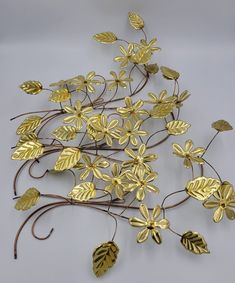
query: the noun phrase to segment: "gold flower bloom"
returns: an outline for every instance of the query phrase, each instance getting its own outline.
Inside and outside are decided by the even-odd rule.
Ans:
[[[117,131],[118,131],[120,135],[119,142],[120,145],[124,144],[128,142],[129,144],[129,141],[132,145],[137,146],[138,144],[138,140],[137,138],[141,136],[146,136],[147,134],[147,132],[139,129],[142,123],[141,119],[134,124],[129,120],[127,120],[122,128],[118,128]]]
[[[168,97],[167,92],[166,90],[162,90],[159,95],[160,96],[157,96],[153,93],[152,92],[148,93],[148,95],[150,99],[149,103],[154,104],[155,104],[154,107],[158,106],[160,104],[166,104],[171,103],[175,104],[175,103],[177,99],[177,97],[175,96],[169,96]]]
[[[130,157],[131,157],[131,160],[127,160],[122,163],[122,167],[124,168],[128,168],[132,167],[133,171],[135,174],[141,170],[145,170],[147,172],[151,172],[152,169],[151,168],[147,163],[153,161],[157,159],[157,155],[155,154],[147,154],[145,155],[146,148],[145,144],[141,144],[139,148],[137,153],[135,153],[132,149],[128,148],[125,149],[125,153]]]
[[[76,86],[77,93],[83,90],[86,90],[91,93],[94,93],[95,91],[94,85],[98,85],[102,83],[101,81],[97,80],[94,79],[94,78],[96,75],[97,74],[93,71],[92,71],[88,73],[86,77],[82,76],[78,76],[72,80],[71,84]]]
[[[123,199],[124,192],[124,188],[126,184],[125,179],[126,178],[125,173],[121,173],[121,169],[118,164],[114,163],[113,163],[111,171],[112,176],[106,175],[108,174],[103,174],[103,175],[102,179],[109,184],[103,189],[111,194],[113,190],[118,199]]]
[[[149,113],[145,110],[141,109],[141,108],[144,104],[145,103],[141,100],[138,100],[137,102],[133,104],[131,97],[125,97],[125,101],[126,107],[121,107],[117,108],[117,112],[124,118],[131,118],[135,121],[136,121],[140,120],[140,116],[144,114],[148,114]]]
[[[119,122],[117,119],[113,119],[109,123],[106,115],[102,114],[98,120],[96,118],[94,122],[91,122],[93,128],[97,131],[94,135],[95,140],[99,141],[100,140],[105,139],[107,145],[112,146],[113,141],[112,138],[119,139],[119,134],[117,133],[115,128],[116,128]]]
[[[213,195],[213,200],[206,200],[203,204],[204,207],[209,209],[218,207],[217,208],[214,213],[213,218],[214,222],[219,222],[223,219],[224,211],[228,219],[233,220],[235,220],[235,211],[230,208],[235,208],[235,192],[232,185],[228,182],[223,182],[219,189]]]
[[[121,70],[118,75],[113,71],[110,72],[111,76],[112,74],[113,79],[109,80],[106,81],[111,83],[107,86],[108,90],[111,90],[118,87],[119,86],[125,88],[127,87],[127,83],[131,82],[134,79],[127,77],[126,76],[126,71],[122,70]]]
[[[161,210],[160,206],[156,206],[153,210],[151,214],[151,216],[146,205],[145,204],[141,204],[139,210],[144,219],[140,219],[136,217],[130,218],[129,219],[129,224],[134,227],[143,227],[143,231],[142,229],[137,235],[137,241],[138,243],[142,243],[147,240],[150,233],[151,233],[152,239],[159,245],[162,241],[161,236],[159,230],[156,229],[158,228],[163,229],[167,229],[169,226],[169,221],[166,219],[161,219],[157,221],[157,219],[160,215],[161,214]]]
[[[92,162],[91,158],[87,154],[83,154],[81,158],[85,161],[83,162],[78,162],[74,168],[76,168],[83,171],[80,176],[80,180],[86,180],[88,176],[89,176],[91,172],[96,178],[100,179],[102,178],[102,174],[100,170],[100,169],[107,168],[109,165],[109,163],[100,156],[96,157]]]
[[[73,114],[63,119],[64,123],[74,123],[75,127],[79,130],[82,128],[82,124],[83,120],[85,123],[88,119],[87,115],[85,114],[91,113],[93,109],[92,107],[88,107],[82,108],[82,105],[80,101],[78,99],[75,103],[74,107],[66,106],[64,108],[65,112]]]
[[[184,166],[187,168],[191,168],[192,166],[192,162],[195,162],[199,164],[204,164],[204,160],[200,157],[198,156],[205,152],[205,149],[201,147],[196,147],[198,148],[193,149],[193,144],[192,140],[188,140],[185,142],[185,146],[184,150],[179,144],[174,143],[173,146],[173,154],[177,155],[179,157],[184,158]]]
[[[146,174],[145,170],[139,170],[135,175],[132,171],[126,172],[126,176],[132,183],[129,184],[128,187],[125,187],[125,191],[131,192],[135,190],[136,190],[136,199],[139,201],[143,201],[143,200],[145,197],[145,190],[149,191],[150,192],[158,193],[159,191],[159,189],[155,186],[150,183],[157,178],[157,173],[155,172],[153,172]]]
[[[127,51],[121,44],[119,47],[119,49],[123,56],[118,56],[114,58],[114,61],[122,63],[120,65],[120,67],[126,67],[131,60],[134,53],[134,44],[131,43],[129,44],[128,45]]]
[[[157,51],[159,51],[162,49],[156,46],[153,45],[158,41],[156,40],[158,39],[154,38],[148,43],[145,39],[141,39],[140,41],[140,45],[138,45],[142,48],[148,48],[146,49],[150,50],[151,54],[152,54]]]

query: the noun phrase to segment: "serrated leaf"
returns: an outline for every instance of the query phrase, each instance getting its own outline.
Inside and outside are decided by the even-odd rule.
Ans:
[[[93,253],[93,271],[96,276],[99,277],[105,274],[115,263],[117,259],[117,256],[119,252],[119,249],[116,243],[109,241],[111,242],[103,243],[96,248]]]
[[[164,118],[168,116],[173,110],[174,106],[175,108],[175,103],[164,103],[157,105],[151,112],[151,117],[156,118]]]
[[[43,154],[44,150],[44,148],[42,144],[40,142],[36,141],[28,141],[23,144],[14,151],[11,158],[14,160],[27,160],[34,159],[38,157]]]
[[[179,120],[174,120],[172,121],[167,123],[166,125],[166,129],[167,129],[169,134],[174,135],[180,135],[186,133],[188,129],[189,129],[191,125],[186,122]]]
[[[67,126],[61,126],[56,129],[53,133],[53,136],[55,136],[55,138],[61,140],[65,141],[72,140],[76,138],[76,128],[74,126],[70,126],[71,125]]]
[[[149,64],[145,66],[145,70],[149,73],[152,74],[156,74],[159,70],[159,68],[157,64]]]
[[[32,132],[37,128],[40,126],[42,118],[40,116],[36,116],[34,115],[26,118],[17,129],[16,132],[19,135],[23,135]]]
[[[113,43],[117,41],[117,39],[116,35],[112,32],[101,32],[103,33],[99,33],[93,36],[93,38],[97,41],[105,44],[109,44]]]
[[[29,133],[21,136],[20,137],[16,145],[18,147],[19,147],[25,143],[25,142],[32,141],[38,141],[37,135],[34,133]]]
[[[74,187],[70,193],[69,192],[68,196],[77,201],[86,201],[90,200],[90,199],[95,197],[96,195],[95,185],[93,183],[89,182],[84,182]]]
[[[132,27],[137,30],[145,28],[144,27],[144,21],[137,13],[133,12],[129,12],[128,15],[129,22]]]
[[[74,166],[75,166],[80,159],[80,150],[77,148],[65,148],[61,153],[54,167],[55,170],[60,171],[61,171],[72,168]]]
[[[163,77],[169,80],[177,80],[179,78],[180,74],[176,71],[167,67],[163,66],[161,66],[160,69],[163,75]]]
[[[71,95],[66,88],[61,88],[63,89],[59,89],[52,92],[49,97],[49,101],[58,103],[68,101],[71,97]]]
[[[141,48],[131,57],[131,61],[136,64],[144,64],[148,63],[151,58],[151,52],[149,48]]]
[[[224,120],[219,120],[212,123],[212,128],[213,128],[220,132],[233,130],[233,127],[229,124],[230,123]]]
[[[24,92],[26,92],[28,94],[35,95],[41,92],[43,88],[42,84],[38,81],[27,81],[23,83],[19,86]]]
[[[198,200],[203,201],[207,199],[214,193],[218,190],[221,184],[221,182],[217,179],[205,177],[204,176],[202,177],[198,177],[188,182],[186,186],[186,190],[188,194]]]
[[[203,237],[199,233],[190,231],[188,231],[182,235],[181,240],[182,245],[189,251],[195,254],[198,254],[209,253],[209,251],[207,247],[207,244]]]
[[[17,201],[15,205],[15,209],[20,210],[27,210],[29,209],[37,203],[40,197],[40,192],[35,188],[29,188]]]

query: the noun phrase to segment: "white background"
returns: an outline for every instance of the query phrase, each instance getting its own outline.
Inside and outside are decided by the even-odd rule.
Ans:
[[[113,222],[105,215],[84,208],[70,207],[60,208],[40,220],[37,232],[43,236],[52,226],[56,229],[48,241],[38,241],[32,238],[29,225],[23,232],[19,242],[19,258],[16,262],[13,258],[13,241],[16,230],[29,212],[15,212],[12,190],[12,179],[19,163],[10,160],[10,147],[15,144],[16,138],[14,131],[19,122],[9,122],[10,117],[22,112],[52,107],[43,94],[35,97],[25,95],[18,89],[18,85],[25,80],[40,80],[45,85],[63,78],[86,73],[91,70],[107,76],[111,69],[117,70],[118,66],[111,60],[118,52],[117,46],[107,46],[99,45],[91,39],[92,35],[98,32],[110,30],[128,39],[137,40],[139,35],[128,26],[127,12],[131,10],[139,12],[145,20],[147,26],[146,31],[150,36],[157,36],[159,45],[163,50],[155,57],[158,64],[166,65],[181,72],[180,89],[188,89],[192,95],[184,108],[181,118],[191,123],[192,127],[186,136],[172,139],[156,150],[160,157],[156,167],[159,173],[158,184],[162,193],[151,202],[159,203],[166,193],[182,188],[189,175],[183,168],[182,162],[171,155],[171,141],[183,141],[187,138],[192,138],[197,146],[205,146],[214,133],[210,126],[211,122],[222,118],[228,120],[235,126],[234,108],[235,104],[235,37],[234,33],[235,19],[235,5],[233,0],[180,0],[176,1],[164,0],[141,1],[121,0],[89,0],[85,1],[73,0],[62,1],[42,0],[0,0],[0,20],[1,142],[1,147],[0,248],[0,281],[5,283],[22,282],[72,283],[79,282],[98,282],[91,270],[91,257],[93,249],[100,243],[109,240],[112,234]],[[146,281],[161,282],[219,282],[233,280],[235,256],[234,249],[235,224],[226,220],[219,224],[214,224],[211,218],[213,212],[203,208],[199,202],[191,200],[180,208],[172,211],[168,215],[173,227],[181,233],[189,229],[198,231],[206,237],[211,255],[196,256],[184,250],[177,237],[167,231],[163,232],[163,244],[157,247],[151,240],[140,246],[135,241],[137,230],[120,220],[116,241],[120,248],[118,261],[113,269],[102,278],[102,282],[118,282],[125,281],[138,283]],[[219,136],[207,155],[209,161],[216,166],[223,179],[235,183],[234,170],[234,131]],[[63,195],[70,189],[70,179],[62,178],[58,181],[48,179],[37,182],[28,178],[26,174],[19,180],[18,187],[20,193],[34,184],[43,192],[56,192],[60,190]],[[159,77],[152,84],[148,90],[158,92],[165,86]],[[141,94],[146,95],[147,90]]]

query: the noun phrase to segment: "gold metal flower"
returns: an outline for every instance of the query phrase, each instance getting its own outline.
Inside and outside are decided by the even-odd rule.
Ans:
[[[184,158],[184,166],[187,168],[191,168],[192,166],[192,162],[195,162],[199,164],[204,164],[204,160],[199,156],[205,152],[205,149],[202,147],[198,147],[193,149],[193,141],[189,139],[185,142],[185,146],[184,150],[179,144],[174,143],[173,146],[173,154],[177,155],[179,157]]]
[[[149,44],[145,39],[141,39],[140,41],[140,45],[139,43],[140,48],[146,48],[150,50],[151,54],[153,54],[153,53],[161,50],[162,49],[156,46],[153,45],[157,42],[157,38],[153,38],[153,39],[149,41]]]
[[[112,193],[113,190],[118,199],[123,199],[124,192],[124,188],[126,185],[126,180],[125,182],[126,177],[125,172],[121,172],[121,168],[120,167],[117,163],[113,163],[111,171],[111,176],[107,175],[108,174],[103,174],[102,179],[109,184],[106,185],[106,186],[104,190],[110,193]]]
[[[144,219],[136,218],[138,217],[129,218],[129,224],[134,227],[143,227],[143,231],[142,229],[137,235],[137,241],[138,243],[142,243],[148,239],[150,233],[152,237],[152,238],[157,244],[161,244],[162,240],[159,230],[156,228],[165,229],[169,228],[169,222],[167,219],[163,219],[157,220],[161,213],[161,209],[160,206],[156,206],[153,210],[151,214],[150,214],[148,209],[146,205],[145,204],[141,204],[139,208],[139,210]]]
[[[120,44],[119,49],[122,54],[122,56],[118,56],[114,58],[114,61],[122,63],[120,65],[120,67],[125,67],[127,66],[129,62],[131,62],[132,57],[134,54],[134,45],[133,43],[129,43],[128,46],[127,50],[121,45]]]
[[[94,71],[90,71],[86,76],[78,76],[71,81],[71,84],[76,86],[77,93],[83,90],[90,92],[88,93],[93,93],[95,92],[95,88],[94,85],[98,85],[102,83],[100,80],[96,80],[93,78],[97,75],[96,74]]]
[[[151,100],[147,102],[155,105],[153,106],[156,107],[160,104],[166,104],[171,103],[175,104],[176,100],[177,102],[177,97],[175,96],[168,96],[167,92],[166,90],[162,90],[158,96],[157,96],[153,93],[152,92],[148,93],[148,95],[150,99]]]
[[[110,73],[113,78],[114,79],[108,80],[105,81],[109,82],[111,83],[107,86],[108,90],[112,90],[120,86],[120,87],[125,88],[127,87],[127,83],[131,82],[133,79],[129,77],[126,77],[126,71],[122,70],[118,73],[120,74],[117,74],[113,71],[110,72]]]
[[[118,131],[120,135],[119,142],[120,145],[131,142],[130,143],[133,145],[136,146],[138,145],[138,137],[145,136],[147,135],[147,132],[139,129],[142,123],[142,120],[140,120],[135,123],[133,123],[129,120],[127,120],[124,124],[122,128],[118,128],[117,131]]]
[[[105,139],[107,145],[112,146],[113,140],[113,138],[118,139],[119,139],[119,135],[116,130],[117,126],[119,122],[117,119],[114,119],[109,122],[108,121],[107,115],[103,114],[102,114],[98,120],[96,118],[95,120],[91,122],[92,126],[96,131],[94,134],[94,136],[95,140],[99,141],[100,140]]]
[[[223,182],[219,189],[214,193],[212,199],[206,200],[203,204],[204,207],[209,209],[213,208],[217,208],[214,213],[213,218],[214,222],[216,222],[216,223],[221,221],[225,213],[228,219],[233,220],[235,220],[235,211],[230,208],[235,208],[235,192],[232,185],[228,182],[226,181],[224,182]]]
[[[65,106],[64,109],[65,112],[71,114],[73,114],[63,119],[64,123],[74,123],[75,126],[77,130],[80,130],[82,128],[82,124],[83,120],[85,123],[88,119],[88,118],[87,114],[91,112],[92,112],[93,108],[91,107],[82,107],[81,101],[77,100],[75,103],[74,107],[69,106]]]
[[[86,154],[84,154],[83,153],[82,158],[84,161],[85,162],[79,162],[73,167],[83,171],[80,176],[80,180],[86,180],[90,174],[91,174],[96,177],[96,178],[101,179],[103,175],[100,169],[106,168],[110,165],[108,161],[104,160],[101,156],[94,157],[96,158],[92,161],[90,156]]]
[[[159,192],[159,189],[154,185],[150,183],[157,178],[157,173],[155,172],[147,173],[146,175],[146,170],[141,169],[140,171],[139,169],[135,175],[132,171],[126,172],[126,176],[131,182],[124,190],[128,192],[136,191],[136,199],[139,201],[143,201],[145,197],[145,191],[147,191],[157,193]]]
[[[125,97],[125,101],[126,107],[121,107],[117,108],[117,112],[124,118],[130,118],[136,121],[140,120],[140,116],[149,113],[145,110],[140,108],[144,105],[144,102],[142,100],[138,100],[137,102],[133,104],[131,97]]]
[[[157,155],[155,154],[146,154],[145,156],[146,146],[145,144],[141,144],[139,148],[137,153],[135,153],[132,149],[128,148],[125,149],[125,153],[130,157],[131,157],[131,160],[127,160],[122,163],[122,167],[125,168],[130,168],[130,166],[135,174],[140,171],[143,170],[147,171],[145,172],[150,172],[152,171],[151,166],[146,163],[153,161],[157,159]]]

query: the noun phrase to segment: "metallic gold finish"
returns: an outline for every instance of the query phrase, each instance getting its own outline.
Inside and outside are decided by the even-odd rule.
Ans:
[[[212,128],[213,128],[220,132],[233,130],[233,127],[229,124],[230,123],[224,120],[219,120],[213,123],[212,124]]]
[[[75,166],[80,159],[80,150],[77,148],[65,148],[61,153],[58,159],[55,164],[54,169],[57,171],[62,171],[68,169],[69,169]]]
[[[192,126],[186,122],[179,120],[175,120],[170,122],[169,121],[166,125],[166,128],[169,134],[177,136],[177,135],[181,135],[187,132],[187,130]]]
[[[16,132],[18,135],[22,135],[33,132],[36,129],[41,125],[42,118],[39,116],[34,116],[36,115],[27,117],[17,129]]]
[[[138,217],[129,218],[129,224],[134,227],[140,227],[144,229],[140,231],[137,236],[137,241],[138,243],[142,243],[148,239],[150,233],[152,238],[157,244],[161,244],[162,240],[159,230],[156,228],[165,229],[169,228],[169,222],[167,219],[163,219],[157,220],[161,214],[161,210],[160,206],[156,206],[153,210],[151,214],[150,214],[148,209],[146,205],[145,204],[141,204],[139,208],[140,212],[144,219],[136,218]]]
[[[70,196],[73,200],[80,201],[86,201],[90,200],[90,199],[95,197],[96,195],[95,185],[93,183],[89,182],[83,182],[85,183],[81,183],[73,188],[71,192],[68,195],[69,198]]]
[[[109,44],[113,43],[117,41],[117,39],[116,35],[112,32],[101,32],[103,33],[99,33],[93,36],[93,38],[97,41],[101,43],[108,44]]]
[[[36,141],[28,141],[24,143],[14,151],[11,157],[14,160],[29,160],[37,158],[42,155],[44,151],[44,147],[43,146],[40,142]]]
[[[93,254],[93,270],[94,274],[98,277],[103,276],[115,263],[116,262],[119,251],[119,249],[116,243],[112,241],[109,242],[100,244],[94,251]]]
[[[204,207],[209,209],[216,208],[213,217],[214,222],[218,223],[219,222],[223,219],[224,214],[226,215],[229,220],[235,220],[235,211],[231,208],[235,208],[235,192],[231,183],[230,183],[226,181],[221,184],[221,185],[218,190],[214,193],[211,199],[205,201],[203,204]]]
[[[185,143],[185,148],[183,149],[180,145],[175,143],[171,146],[173,146],[173,154],[181,158],[184,158],[184,166],[187,168],[191,168],[192,166],[192,162],[195,162],[202,165],[204,162],[203,158],[199,156],[205,153],[205,149],[201,147],[193,148],[193,141],[191,140],[187,140]]]
[[[145,28],[144,27],[144,22],[143,20],[137,13],[133,12],[129,12],[128,14],[129,22],[132,27],[137,30]]]
[[[26,142],[30,141],[34,141],[34,142],[38,141],[38,139],[37,135],[33,132],[27,134],[25,134],[21,136],[20,137],[16,145],[16,147],[20,147],[22,145]]]
[[[213,194],[220,188],[221,182],[218,180],[213,178],[203,177],[198,177],[188,182],[186,186],[186,190],[189,195],[197,199],[198,200],[202,201],[207,199]]]
[[[35,206],[38,201],[40,197],[40,192],[35,188],[29,188],[17,201],[15,205],[15,209],[25,211],[23,210],[27,210],[34,206]]]
[[[162,73],[163,77],[169,80],[177,80],[179,78],[180,74],[176,71],[167,67],[163,66],[161,66],[160,69]]]
[[[159,70],[159,68],[157,64],[147,64],[145,67],[145,69],[148,73],[153,74],[157,74]]]
[[[24,92],[26,92],[28,94],[35,95],[41,92],[43,88],[42,84],[38,81],[27,81],[23,83],[19,86]]]
[[[73,126],[60,126],[56,129],[55,129],[53,133],[52,133],[54,137],[58,139],[58,140],[67,141],[75,139],[77,134],[77,129]]]
[[[62,102],[68,101],[71,97],[71,95],[68,91],[68,89],[64,88],[60,89],[59,89],[52,92],[49,97],[49,101],[57,103]]]
[[[182,235],[181,240],[182,245],[189,251],[195,254],[197,254],[210,253],[207,247],[207,244],[203,237],[199,233],[190,231],[187,231]]]

